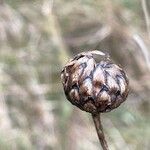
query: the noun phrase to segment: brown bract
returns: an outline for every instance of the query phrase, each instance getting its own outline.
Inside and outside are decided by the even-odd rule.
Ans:
[[[88,52],[84,52],[77,55],[66,64],[61,73],[61,78],[66,96],[69,101],[74,105],[85,111],[92,113],[107,112],[117,107],[124,101],[125,101],[129,91],[129,82],[125,73],[122,68],[112,62],[108,56],[104,53],[100,51],[90,51]],[[94,57],[96,55],[100,58],[98,64],[96,61]]]

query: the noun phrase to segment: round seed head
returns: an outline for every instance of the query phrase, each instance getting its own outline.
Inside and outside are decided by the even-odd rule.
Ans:
[[[107,112],[119,106],[122,102],[126,100],[129,90],[129,82],[127,77],[125,73],[122,68],[112,62],[108,56],[104,53],[100,51],[91,51],[87,52],[84,52],[77,55],[66,64],[61,73],[61,78],[63,85],[66,97],[72,104],[77,106],[78,107],[82,110],[92,113]],[[98,56],[99,58],[99,62],[97,63],[94,56]]]

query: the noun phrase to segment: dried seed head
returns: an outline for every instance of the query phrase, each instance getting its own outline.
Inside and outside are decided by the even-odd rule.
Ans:
[[[123,101],[125,101],[129,91],[128,83],[129,84],[127,77],[124,71],[117,65],[113,63],[105,53],[98,51],[90,51],[88,52],[84,52],[77,55],[71,60],[66,65],[62,71],[61,76],[62,81],[66,97],[72,104],[77,106],[78,107],[83,110],[91,113],[106,112],[110,111],[115,108],[119,106]],[[100,60],[97,64],[94,58],[95,55],[99,55]]]

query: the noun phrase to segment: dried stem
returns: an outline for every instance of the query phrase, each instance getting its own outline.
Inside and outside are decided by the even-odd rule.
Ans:
[[[103,149],[104,150],[109,150],[108,147],[107,142],[106,142],[103,130],[102,123],[101,125],[100,113],[96,113],[98,114],[92,114],[93,119],[97,133],[99,140]]]

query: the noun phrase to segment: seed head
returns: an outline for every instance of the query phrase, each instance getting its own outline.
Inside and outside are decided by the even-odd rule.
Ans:
[[[126,100],[129,90],[129,82],[125,73],[122,68],[115,64],[110,60],[109,56],[104,53],[100,51],[91,51],[87,52],[84,52],[77,55],[66,64],[61,73],[61,78],[63,85],[66,97],[72,104],[77,106],[78,107],[82,110],[92,113],[107,112],[119,106],[122,102]],[[100,58],[98,63],[97,64],[95,57],[93,56],[97,56]]]

